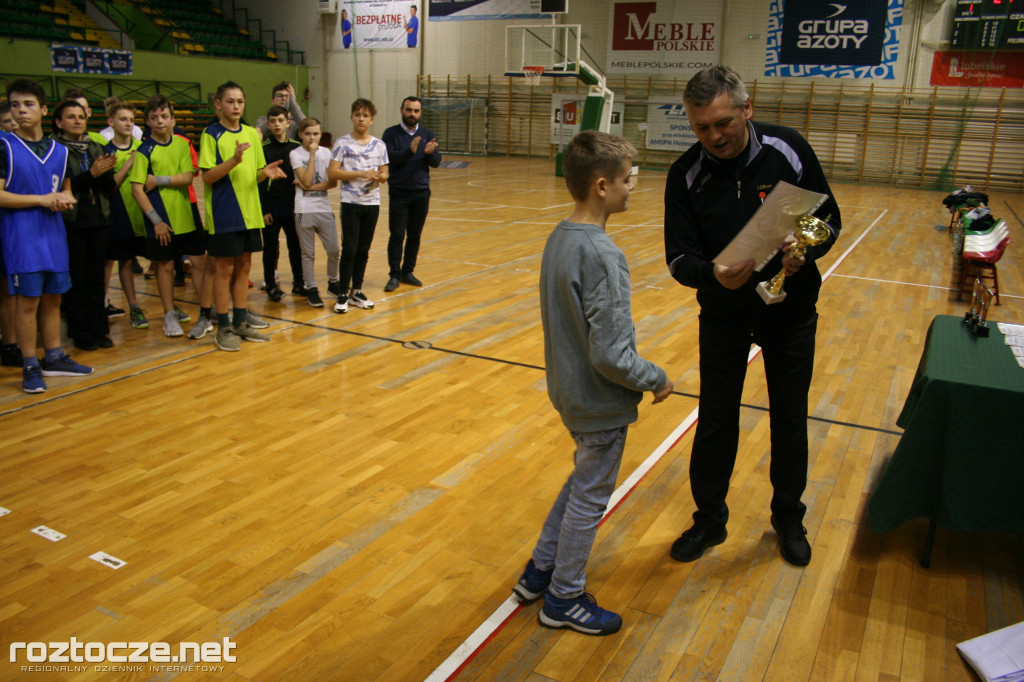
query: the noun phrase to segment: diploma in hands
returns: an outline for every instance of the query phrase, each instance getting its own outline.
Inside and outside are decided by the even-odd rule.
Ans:
[[[827,199],[826,195],[802,189],[785,182],[779,182],[763,202],[761,207],[729,244],[712,261],[727,266],[746,260],[755,260],[755,271],[759,272],[783,246],[788,235],[792,234],[798,238],[791,251],[796,257],[810,245],[820,243],[828,238],[828,229],[822,221],[812,218],[808,222],[806,218]],[[759,284],[758,291],[766,303],[775,303],[786,297],[781,285],[785,275],[784,269],[772,282]],[[816,237],[809,233],[815,233],[823,238],[814,242]],[[822,226],[826,232],[822,235],[821,230]]]

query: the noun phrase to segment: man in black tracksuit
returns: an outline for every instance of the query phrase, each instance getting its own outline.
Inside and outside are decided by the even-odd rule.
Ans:
[[[840,212],[815,154],[800,134],[786,127],[752,122],[753,107],[740,76],[729,68],[720,66],[703,70],[688,82],[683,103],[698,141],[673,164],[667,177],[665,227],[666,256],[672,276],[683,285],[696,288],[700,312],[699,342],[701,386],[698,421],[690,463],[691,488],[696,506],[692,525],[673,545],[671,553],[676,560],[691,561],[725,540],[728,515],[726,496],[738,446],[740,400],[751,343],[762,347],[770,405],[771,444],[772,524],[779,534],[781,556],[794,565],[807,565],[812,554],[802,522],[806,508],[801,501],[808,469],[807,398],[812,374],[817,313],[815,305],[822,278],[814,261],[829,251],[841,229]],[[716,264],[711,261],[745,225],[779,181],[829,196],[815,214],[829,224],[830,236],[823,244],[810,248],[804,258],[791,258],[789,243],[758,273],[752,260],[733,264]],[[786,268],[785,300],[768,306],[755,291],[756,283],[774,276],[781,268]]]

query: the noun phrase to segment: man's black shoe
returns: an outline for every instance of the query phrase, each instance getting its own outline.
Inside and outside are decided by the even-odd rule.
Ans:
[[[422,282],[417,278],[411,273],[403,273],[400,278],[401,282],[414,286],[422,286]]]
[[[84,351],[93,351],[98,349],[99,345],[94,341],[83,341],[76,339],[75,340],[73,345],[78,349]]]
[[[806,538],[807,530],[799,523],[791,523],[785,524],[779,523],[772,515],[771,524],[777,533],[779,538],[780,553],[787,562],[796,566],[807,566],[811,558],[811,548]]]
[[[0,347],[0,365],[8,367],[18,367],[22,366],[22,355],[19,347],[15,344],[5,344]]]
[[[695,525],[686,531],[673,543],[670,554],[673,559],[682,562],[689,562],[697,559],[710,547],[723,543],[727,537],[727,532],[724,526],[718,528]]]
[[[98,348],[103,349],[107,349],[112,348],[114,344],[111,339],[107,336],[101,336],[96,339],[96,344]]]
[[[397,289],[399,284],[399,279],[396,277],[390,277],[384,288],[384,292],[389,292],[393,291]]]
[[[296,282],[298,283],[293,283],[292,294],[298,296],[307,296],[307,290],[302,282]]]

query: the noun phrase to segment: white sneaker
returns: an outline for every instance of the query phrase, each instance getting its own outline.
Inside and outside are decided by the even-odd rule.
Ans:
[[[165,313],[163,320],[163,329],[166,336],[171,337],[180,337],[184,335],[176,310],[172,310]]]
[[[374,303],[368,299],[362,291],[354,291],[349,298],[349,302],[356,307],[364,309],[370,309],[374,308]]]
[[[334,312],[339,313],[347,313],[349,308],[349,297],[343,294],[338,297],[336,304],[334,306]]]

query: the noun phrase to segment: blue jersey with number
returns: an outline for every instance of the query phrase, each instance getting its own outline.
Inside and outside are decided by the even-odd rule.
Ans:
[[[45,271],[69,272],[67,238],[61,214],[42,207],[0,209],[0,241],[3,245],[4,261],[8,275]],[[61,191],[65,180],[68,151],[65,146],[52,140],[44,155],[38,156],[16,133],[0,137],[6,157],[5,189],[12,193],[24,195],[44,195]]]

